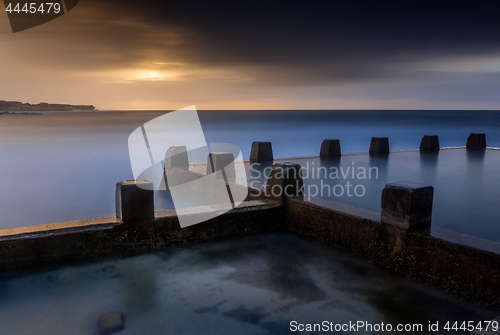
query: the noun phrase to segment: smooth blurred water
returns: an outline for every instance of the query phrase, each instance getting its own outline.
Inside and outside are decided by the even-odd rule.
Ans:
[[[381,192],[385,184],[400,181],[409,181],[432,185],[434,190],[432,225],[438,227],[494,241],[500,243],[500,222],[498,218],[500,213],[500,179],[498,173],[500,166],[500,150],[488,149],[484,151],[462,149],[443,149],[436,153],[421,153],[417,150],[393,152],[387,156],[353,155],[345,155],[338,159],[286,159],[286,161],[299,164],[303,167],[305,190],[307,194],[344,203],[378,212],[380,212]],[[335,169],[339,171],[338,176],[334,173]],[[371,167],[371,179],[369,171]],[[363,170],[367,171],[365,176]]]
[[[47,115],[12,116],[0,115],[0,171],[3,181],[0,196],[0,229],[99,217],[114,216],[114,189],[117,182],[133,178],[127,148],[128,137],[132,131],[146,122],[165,113],[165,111],[101,111],[74,113],[51,113]],[[424,134],[439,134],[441,146],[464,146],[469,132],[486,132],[489,146],[500,146],[500,113],[492,111],[200,111],[199,116],[208,143],[233,143],[241,147],[244,159],[248,158],[252,141],[272,141],[275,157],[317,155],[322,141],[327,138],[340,138],[343,153],[368,151],[371,136],[386,136],[390,138],[391,150],[417,149]],[[376,162],[380,176],[376,181],[371,180],[366,188],[366,195],[361,199],[343,197],[340,201],[378,211],[381,187],[386,182],[404,180],[427,182],[435,186],[436,199],[434,213],[434,224],[498,241],[498,196],[497,157],[499,152],[487,151],[483,158],[468,157],[465,151],[441,151],[437,159],[430,156],[426,158],[416,153],[406,155],[391,153],[389,160]],[[352,164],[353,159],[360,161],[356,164],[366,166],[375,163],[366,156],[344,156],[340,164]]]
[[[307,323],[320,323],[324,321],[340,324],[360,321],[389,324],[395,328],[398,324],[423,324],[423,332],[403,332],[407,334],[436,334],[428,330],[428,324],[439,322],[440,332],[447,322],[455,323],[487,321],[496,316],[495,312],[464,303],[443,293],[407,280],[360,259],[287,233],[280,233],[248,237],[175,248],[145,255],[70,266],[9,279],[0,279],[0,333],[8,335],[75,335],[96,334],[99,315],[115,311],[124,312],[125,328],[117,334],[129,335],[178,334],[290,334],[290,322]],[[378,334],[383,333],[363,330],[358,334]],[[452,334],[468,334],[461,331]]]

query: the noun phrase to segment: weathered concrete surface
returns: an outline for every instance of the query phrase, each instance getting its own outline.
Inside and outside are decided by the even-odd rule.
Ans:
[[[111,312],[113,313],[104,314],[100,316],[99,323],[99,335],[105,335],[115,333],[124,329],[124,317],[123,313],[119,312]]]
[[[439,239],[431,236],[428,228],[414,232],[383,224],[375,218],[379,214],[351,206],[341,205],[349,208],[348,212],[338,210],[339,205],[333,201],[321,200],[308,202],[298,197],[289,197],[285,204],[288,229],[297,234],[323,243],[348,253],[355,255],[410,278],[445,291],[451,294],[478,304],[500,309],[500,255]]]
[[[340,141],[337,139],[325,139],[322,143],[320,151],[320,157],[323,158],[333,157],[337,157],[341,156],[341,150]]]
[[[125,223],[137,221],[151,220],[154,216],[154,199],[153,184],[148,181],[142,180],[134,181],[136,180],[130,180],[117,183],[116,186],[116,190],[115,194],[117,218]]]
[[[500,243],[495,242],[469,235],[466,235],[458,232],[452,231],[437,227],[431,227],[430,232],[431,236],[440,239],[454,243],[456,243],[478,249],[485,251],[491,252],[496,254],[500,254]]]
[[[472,149],[481,150],[486,149],[486,137],[484,133],[471,133],[468,138],[466,146],[467,149]]]
[[[271,142],[259,141],[252,143],[251,151],[250,156],[250,162],[258,162],[271,161],[274,159],[273,156],[272,146]]]
[[[420,148],[419,148],[421,152],[435,152],[440,150],[439,141],[439,137],[436,135],[425,135],[422,139],[420,144]]]
[[[174,168],[189,169],[189,162],[187,152],[187,147],[179,145],[177,146],[173,146],[168,149],[165,156],[164,163],[164,169],[167,170]]]
[[[372,137],[369,152],[370,155],[384,155],[389,154],[389,141],[387,137]]]
[[[172,187],[183,184],[191,182],[205,177],[205,174],[198,173],[188,170],[181,168],[175,168],[175,167],[165,171],[164,180],[167,180],[168,187]]]
[[[433,186],[410,182],[402,181],[400,182],[390,183],[385,185],[382,191],[381,202],[381,222],[387,224],[403,229],[413,229],[431,226],[433,195],[434,190]]]
[[[265,191],[267,198],[281,203],[285,202],[288,196],[294,196],[303,194],[303,183],[302,172],[300,164],[284,163],[282,164],[274,164],[268,178]]]
[[[84,225],[74,222],[59,225],[56,230],[48,228],[40,231],[22,228],[0,232],[0,272],[31,270],[37,268],[93,260],[100,257],[114,257],[147,252],[174,246],[217,240],[226,238],[280,230],[284,230],[283,209],[281,204],[269,200],[246,202],[225,214],[193,226],[181,229],[174,210],[156,212],[154,220],[128,223],[117,222],[114,217],[94,220],[86,220]]]
[[[234,163],[234,157],[232,153],[228,152],[213,152],[208,155],[207,162],[207,169],[206,174],[208,175],[216,172],[216,178],[224,180],[225,178],[230,180],[236,178],[236,173]]]

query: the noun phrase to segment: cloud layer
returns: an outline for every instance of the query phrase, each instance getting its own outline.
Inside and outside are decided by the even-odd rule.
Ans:
[[[403,1],[395,2],[354,1],[152,1],[113,1],[83,0],[73,11],[50,23],[21,33],[11,34],[6,16],[0,17],[1,61],[11,66],[0,70],[3,80],[0,84],[5,99],[35,100],[52,98],[57,102],[94,103],[105,108],[162,108],[176,108],[195,103],[204,108],[266,108],[370,108],[417,108],[450,108],[466,107],[499,108],[500,68],[500,6],[485,2],[446,1],[442,2]]]

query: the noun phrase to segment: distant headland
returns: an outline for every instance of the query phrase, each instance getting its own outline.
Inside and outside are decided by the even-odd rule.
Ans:
[[[92,105],[81,105],[59,104],[51,104],[43,102],[36,104],[24,103],[16,101],[10,101],[0,100],[0,112],[7,112],[11,111],[15,112],[32,111],[65,111],[88,110],[95,110],[95,107]]]

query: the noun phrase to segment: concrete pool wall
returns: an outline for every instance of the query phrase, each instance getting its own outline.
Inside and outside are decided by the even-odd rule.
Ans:
[[[287,230],[297,235],[312,239],[367,260],[387,269],[477,304],[500,309],[500,257],[498,244],[491,242],[485,249],[475,244],[475,239],[456,233],[448,232],[442,229],[437,233],[428,227],[410,230],[397,227],[381,222],[379,213],[332,201],[313,197],[306,200],[301,194],[279,197],[266,197],[261,190],[252,189],[249,200],[225,214],[193,226],[181,229],[174,211],[157,211],[152,219],[123,222],[114,217],[54,224],[25,228],[8,229],[0,231],[0,271],[6,275],[14,275],[37,268],[58,266],[83,261],[91,261],[99,258],[143,253],[175,246],[266,232]]]

